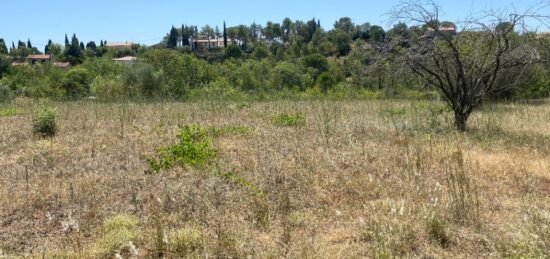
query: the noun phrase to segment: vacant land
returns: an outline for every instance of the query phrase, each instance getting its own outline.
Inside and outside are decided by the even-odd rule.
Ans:
[[[467,134],[456,133],[452,127],[452,115],[442,103],[421,101],[326,101],[227,103],[214,102],[182,103],[105,104],[89,102],[49,103],[57,109],[58,135],[52,139],[39,139],[32,135],[31,112],[44,104],[17,99],[12,104],[0,106],[0,255],[83,258],[106,257],[245,257],[334,258],[379,257],[547,257],[550,253],[550,103],[488,105],[472,116]],[[178,125],[198,125],[209,132],[216,155],[204,166],[178,166],[154,172],[147,159],[157,156],[157,148],[175,144]]]

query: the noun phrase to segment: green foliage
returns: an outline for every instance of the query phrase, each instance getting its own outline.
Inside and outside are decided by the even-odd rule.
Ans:
[[[152,65],[140,63],[137,63],[126,67],[125,73],[123,79],[123,85],[130,89],[129,93],[132,94],[140,93],[146,97],[150,97],[162,95],[166,94],[163,88],[163,74],[156,72]]]
[[[13,91],[8,87],[1,84],[0,85],[0,103],[8,102],[11,101],[14,97]]]
[[[212,145],[212,141],[207,130],[197,125],[186,125],[178,127],[178,133],[177,137],[179,142],[173,146],[162,147],[157,150],[158,154],[158,160],[152,157],[148,159],[151,169],[157,172],[163,169],[169,169],[176,165],[181,166],[201,167],[210,164],[216,156],[216,152]]]
[[[281,113],[279,114],[273,115],[271,119],[272,123],[277,126],[304,126],[306,121],[304,115],[300,113]]]
[[[83,67],[77,67],[68,71],[63,82],[62,87],[67,93],[70,97],[79,97],[86,96],[89,92],[90,84],[92,80],[92,75],[88,70]]]
[[[241,58],[242,54],[242,52],[240,48],[236,45],[234,44],[230,44],[225,50],[225,57],[228,59],[237,59]]]
[[[36,111],[33,115],[32,119],[33,133],[38,136],[43,137],[54,137],[57,132],[57,128],[56,119],[57,113],[55,109],[47,107],[45,107]]]
[[[304,87],[301,75],[297,66],[291,63],[285,62],[281,62],[275,66],[275,67],[271,72],[271,77],[272,83],[275,89],[282,89],[286,88],[289,89],[296,88],[303,89]]]
[[[324,94],[327,94],[330,88],[331,89],[337,82],[336,78],[329,73],[328,72],[324,72],[319,76],[316,83]]]
[[[257,45],[254,49],[253,54],[252,52],[252,57],[257,60],[261,60],[265,58],[269,57],[269,52],[268,50],[265,46],[261,45]]]
[[[9,117],[16,116],[22,114],[22,111],[18,109],[14,108],[7,108],[5,109],[0,109],[0,117]]]
[[[263,194],[256,185],[249,181],[243,177],[233,172],[228,172],[224,173],[220,173],[219,176],[234,184],[244,187],[256,195],[262,196]]]
[[[11,64],[11,60],[6,56],[0,53],[0,80],[3,76],[3,74],[7,73],[9,70]]]

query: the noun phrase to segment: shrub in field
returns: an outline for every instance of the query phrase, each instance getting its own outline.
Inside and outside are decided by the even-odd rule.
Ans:
[[[136,217],[127,215],[117,215],[106,220],[103,224],[103,236],[96,241],[95,245],[97,246],[94,250],[95,253],[102,256],[113,256],[117,252],[122,252],[123,250],[136,249],[131,247],[137,238],[139,229],[138,226],[139,221]]]
[[[273,115],[271,119],[273,124],[277,126],[303,126],[305,123],[305,117],[300,113],[280,113],[282,114]]]
[[[56,117],[57,113],[56,113],[55,109],[46,107],[41,109],[37,111],[33,114],[32,122],[33,128],[33,133],[41,137],[51,137],[55,136],[57,132]]]
[[[212,141],[207,130],[201,126],[195,125],[187,125],[179,127],[178,132],[178,143],[172,146],[162,147],[158,149],[158,160],[154,158],[149,158],[148,161],[151,168],[152,169],[157,172],[163,169],[169,169],[176,165],[185,166],[199,167],[210,163],[212,159],[216,156],[216,152],[212,145]]]
[[[171,254],[181,256],[187,256],[195,252],[197,252],[203,249],[202,236],[200,229],[193,227],[187,227],[171,232],[168,236],[168,250]]]

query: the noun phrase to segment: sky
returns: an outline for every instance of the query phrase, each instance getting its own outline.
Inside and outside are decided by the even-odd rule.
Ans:
[[[58,43],[63,43],[65,34],[71,35],[75,32],[80,41],[128,41],[148,45],[157,44],[173,25],[179,27],[183,24],[202,26],[206,24],[222,27],[225,20],[228,27],[243,24],[249,25],[255,22],[263,25],[268,21],[280,22],[286,17],[303,20],[319,19],[324,29],[331,29],[335,21],[342,17],[349,17],[358,24],[367,22],[389,28],[388,13],[400,0],[258,0],[254,1],[236,0],[194,0],[92,0],[86,1],[64,0],[24,0],[0,0],[0,38],[4,38],[9,47],[13,40],[17,45],[17,40],[25,41],[30,38],[32,45],[42,49],[49,39]],[[485,9],[495,9],[513,6],[521,10],[533,2],[528,0],[438,0],[444,11],[443,20],[455,21],[473,12]],[[549,14],[550,10],[542,10]]]

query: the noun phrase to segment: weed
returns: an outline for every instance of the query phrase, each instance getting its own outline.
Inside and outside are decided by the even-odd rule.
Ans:
[[[304,115],[300,113],[281,113],[279,114],[273,115],[271,118],[272,123],[277,126],[284,126],[288,127],[295,126],[301,126],[305,125],[306,120]]]
[[[468,176],[465,167],[462,151],[458,150],[451,158],[446,168],[446,180],[449,194],[451,201],[451,213],[454,220],[462,224],[467,224],[471,223],[475,225],[479,222],[479,201],[476,187]]]
[[[212,141],[208,134],[208,131],[202,127],[197,125],[179,126],[177,137],[179,141],[178,143],[172,146],[162,147],[157,150],[158,154],[158,160],[149,156],[148,161],[151,169],[157,172],[163,169],[168,169],[174,167],[175,165],[182,166],[200,167],[209,164],[216,155],[216,152],[212,146]]]
[[[209,132],[212,137],[221,137],[229,135],[234,135],[245,136],[249,134],[250,134],[251,130],[249,127],[245,126],[225,126],[221,127],[212,127],[208,129]]]
[[[168,250],[171,254],[184,257],[195,252],[199,251],[203,249],[203,245],[202,234],[201,230],[195,227],[190,226],[184,228],[173,231],[168,234]]]
[[[20,110],[15,108],[8,108],[4,109],[1,109],[0,112],[0,117],[8,117],[15,116],[23,114],[24,113]]]

